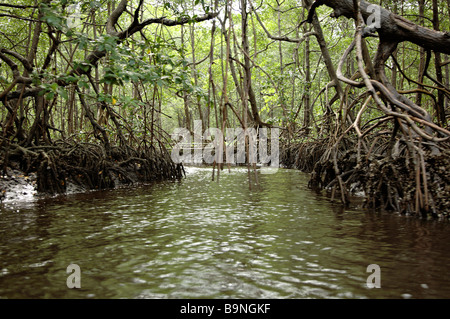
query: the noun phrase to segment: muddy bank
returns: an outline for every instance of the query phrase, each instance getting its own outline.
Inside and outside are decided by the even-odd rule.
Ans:
[[[28,175],[16,169],[7,168],[7,173],[0,176],[0,202],[16,202],[32,200],[36,194],[35,185],[36,187],[36,174],[32,174]]]
[[[2,201],[10,201],[25,200],[40,195],[51,195],[83,192],[92,190],[109,189],[137,183],[144,183],[162,180],[183,178],[184,172],[182,165],[174,164],[168,153],[163,147],[138,150],[127,147],[120,148],[116,147],[107,150],[101,145],[85,143],[72,143],[61,142],[51,145],[27,148],[16,145],[1,149],[0,156],[3,160],[3,170],[0,180],[0,195]]]
[[[67,178],[63,181],[66,186],[64,192],[54,193],[56,192],[37,191],[37,174],[34,172],[28,174],[17,169],[7,168],[7,173],[0,176],[0,203],[15,203],[28,201],[32,201],[41,197],[52,196],[62,194],[73,194],[86,192],[99,189],[98,187],[90,188],[87,181],[83,181],[78,178],[76,180]],[[117,188],[133,184],[144,183],[137,175],[132,172],[129,172],[129,176],[133,175],[131,181],[124,182],[121,178],[122,177],[114,174],[112,179],[115,183],[100,189],[110,188]]]

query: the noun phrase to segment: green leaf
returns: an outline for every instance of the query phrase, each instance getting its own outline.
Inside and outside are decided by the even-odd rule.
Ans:
[[[58,90],[58,93],[63,99],[68,100],[68,94],[66,90],[64,90],[66,89],[62,87],[58,87],[57,92]]]
[[[65,79],[65,81],[72,83],[73,83],[77,82],[78,78],[74,76],[67,76]]]
[[[46,92],[45,98],[48,100],[52,100],[54,98],[55,94],[54,92],[48,92],[47,94]]]
[[[79,81],[78,82],[78,86],[81,88],[89,89],[87,88],[89,88],[89,84],[86,82],[82,80],[81,80]]]
[[[57,91],[59,87],[57,83],[53,83],[50,85],[50,89],[54,92]]]

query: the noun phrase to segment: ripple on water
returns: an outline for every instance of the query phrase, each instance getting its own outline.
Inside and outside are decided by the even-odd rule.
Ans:
[[[90,298],[399,298],[444,297],[450,295],[450,279],[442,275],[450,261],[449,251],[450,233],[448,225],[437,226],[431,223],[419,223],[390,215],[372,214],[355,210],[346,212],[306,187],[308,176],[298,172],[280,169],[276,174],[258,176],[259,185],[248,183],[247,167],[221,171],[219,183],[211,181],[211,169],[186,167],[187,179],[180,182],[166,182],[143,187],[68,196],[63,198],[36,202],[32,205],[18,208],[5,205],[1,209],[0,236],[0,297],[47,296],[58,298],[71,297],[72,292],[62,291],[56,282],[69,263],[78,262],[84,275],[85,295]],[[382,270],[382,289],[369,290],[365,285],[367,277],[366,266],[373,263],[379,264]]]

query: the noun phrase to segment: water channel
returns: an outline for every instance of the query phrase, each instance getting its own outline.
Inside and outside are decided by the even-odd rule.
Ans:
[[[281,169],[276,174],[258,174],[258,184],[254,179],[249,187],[247,168],[235,168],[221,172],[219,182],[211,180],[211,168],[187,168],[187,177],[183,180],[27,201],[19,203],[2,203],[0,213],[0,298],[301,298],[450,298],[450,276],[447,271],[450,260],[450,224],[445,221],[421,220],[392,213],[370,211],[359,209],[345,209],[307,187],[308,175],[298,171]],[[65,271],[70,264],[78,264],[81,271],[81,289],[69,289],[65,283],[69,274]],[[380,266],[381,288],[368,289],[367,278],[372,274],[366,270],[371,263]]]

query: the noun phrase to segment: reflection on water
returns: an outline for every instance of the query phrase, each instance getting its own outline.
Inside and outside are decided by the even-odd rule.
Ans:
[[[221,172],[219,183],[211,180],[211,169],[189,167],[187,178],[179,182],[166,182],[152,185],[41,200],[29,204],[3,205],[0,215],[0,298],[410,298],[448,298],[450,294],[450,279],[446,267],[450,262],[450,225],[446,222],[425,221],[389,214],[344,209],[306,188],[308,176],[298,171],[280,169],[275,175],[258,175],[259,184],[249,187],[247,170],[236,168]],[[81,267],[81,289],[68,289],[66,267],[74,263]],[[381,289],[367,289],[368,264],[378,264],[381,268]]]

